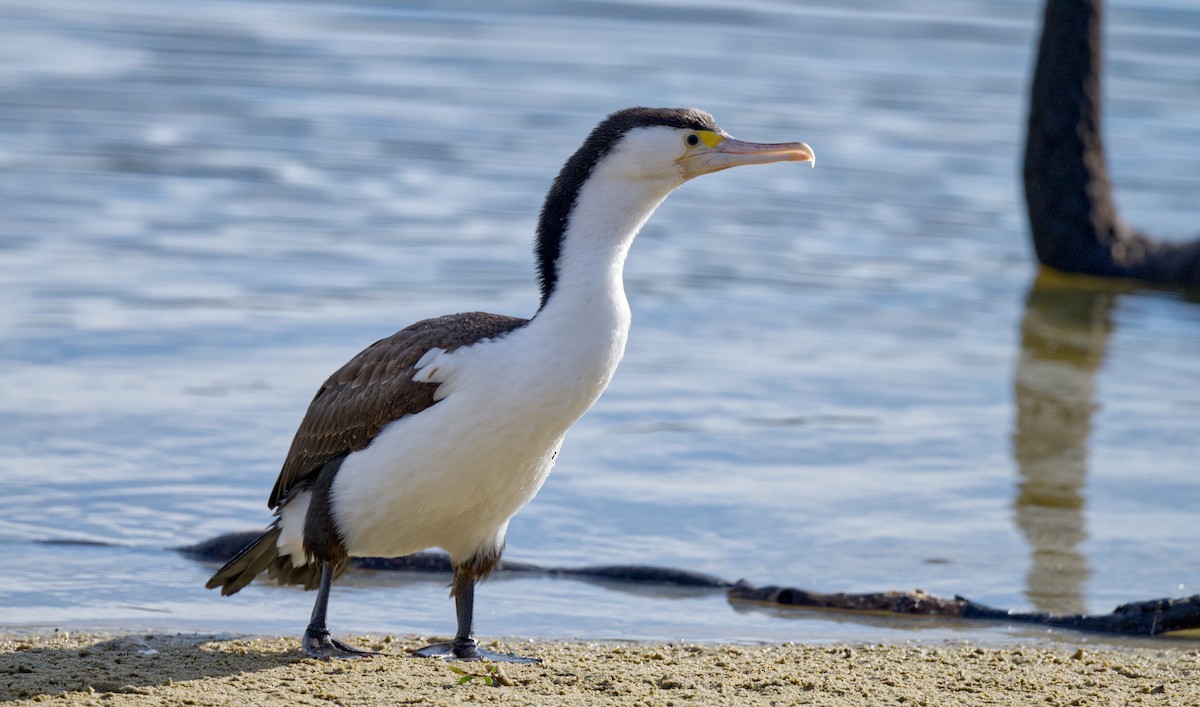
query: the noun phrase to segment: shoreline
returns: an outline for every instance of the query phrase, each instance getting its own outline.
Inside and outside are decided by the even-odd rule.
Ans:
[[[488,665],[409,657],[406,651],[426,643],[427,637],[366,635],[346,637],[358,646],[387,653],[368,660],[323,662],[303,657],[296,637],[235,637],[182,633],[129,634],[90,632],[0,630],[0,700],[20,704],[53,700],[54,704],[148,705],[153,704],[219,705],[235,703],[256,705],[493,704],[902,704],[953,705],[966,703],[1071,705],[1091,704],[1200,705],[1200,651],[1193,642],[1132,647],[1040,646],[985,647],[967,643],[772,645],[534,641],[483,641],[487,648],[541,658],[537,665],[500,664],[492,686],[485,684]],[[463,684],[455,668],[479,675]]]

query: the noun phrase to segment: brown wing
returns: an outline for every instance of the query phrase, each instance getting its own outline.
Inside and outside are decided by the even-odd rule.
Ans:
[[[475,312],[451,315],[421,321],[375,343],[354,357],[327,380],[312,400],[295,436],[269,501],[269,507],[274,508],[297,485],[313,478],[328,461],[366,447],[388,423],[406,415],[417,413],[433,405],[437,384],[413,382],[414,365],[429,349],[440,348],[448,351],[507,333],[526,324],[527,319]]]

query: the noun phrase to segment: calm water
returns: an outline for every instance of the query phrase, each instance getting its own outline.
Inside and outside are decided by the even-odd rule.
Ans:
[[[0,626],[143,627],[251,632],[300,632],[313,595],[263,584],[225,600],[201,586],[211,570],[163,549],[268,522],[265,501],[304,405],[326,375],[365,345],[421,317],[474,308],[528,316],[537,305],[529,243],[541,198],[556,170],[600,116],[625,105],[695,105],[712,111],[730,133],[750,140],[807,140],[820,156],[818,169],[776,164],[707,177],[673,194],[635,243],[626,274],[635,323],[625,361],[608,393],[572,432],[549,483],[510,526],[508,558],[554,565],[650,563],[823,590],[923,589],[1018,609],[1105,612],[1124,601],[1200,593],[1200,549],[1193,537],[1200,498],[1200,304],[1173,293],[1035,281],[1017,179],[1026,84],[1041,5],[1030,0],[753,2],[536,2],[502,13],[486,2],[201,2],[2,0],[0,8]],[[1165,238],[1195,237],[1200,176],[1200,8],[1181,0],[1118,3],[1109,15],[1106,126],[1120,205],[1131,222]],[[763,640],[1007,639],[1025,630],[732,609],[720,595],[634,592],[564,580],[510,579],[488,583],[480,592],[480,634],[541,637]],[[338,586],[331,607],[334,631],[450,633],[454,618],[443,580],[359,573]],[[42,540],[95,540],[112,546],[51,545]]]

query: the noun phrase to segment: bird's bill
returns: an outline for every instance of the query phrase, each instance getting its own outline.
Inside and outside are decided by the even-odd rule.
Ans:
[[[760,164],[788,161],[808,161],[815,167],[815,154],[809,146],[802,142],[780,143],[757,143],[744,141],[729,137],[724,137],[719,141],[683,156],[678,162],[687,180],[701,175],[743,165]]]

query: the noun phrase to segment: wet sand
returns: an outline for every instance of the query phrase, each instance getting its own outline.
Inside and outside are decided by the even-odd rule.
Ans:
[[[295,638],[235,638],[194,635],[127,635],[86,634],[59,632],[0,633],[0,700],[19,704],[41,702],[76,705],[216,705],[541,704],[672,705],[695,704],[1140,705],[1200,705],[1200,652],[1193,644],[1149,643],[1143,647],[1114,649],[1032,646],[996,648],[962,644],[932,645],[724,645],[531,642],[492,644],[488,646],[543,659],[539,665],[502,664],[492,686],[479,676],[462,683],[455,666],[482,675],[489,666],[408,657],[404,651],[424,644],[420,637],[357,636],[357,645],[386,652],[370,660],[322,662],[302,657]]]

